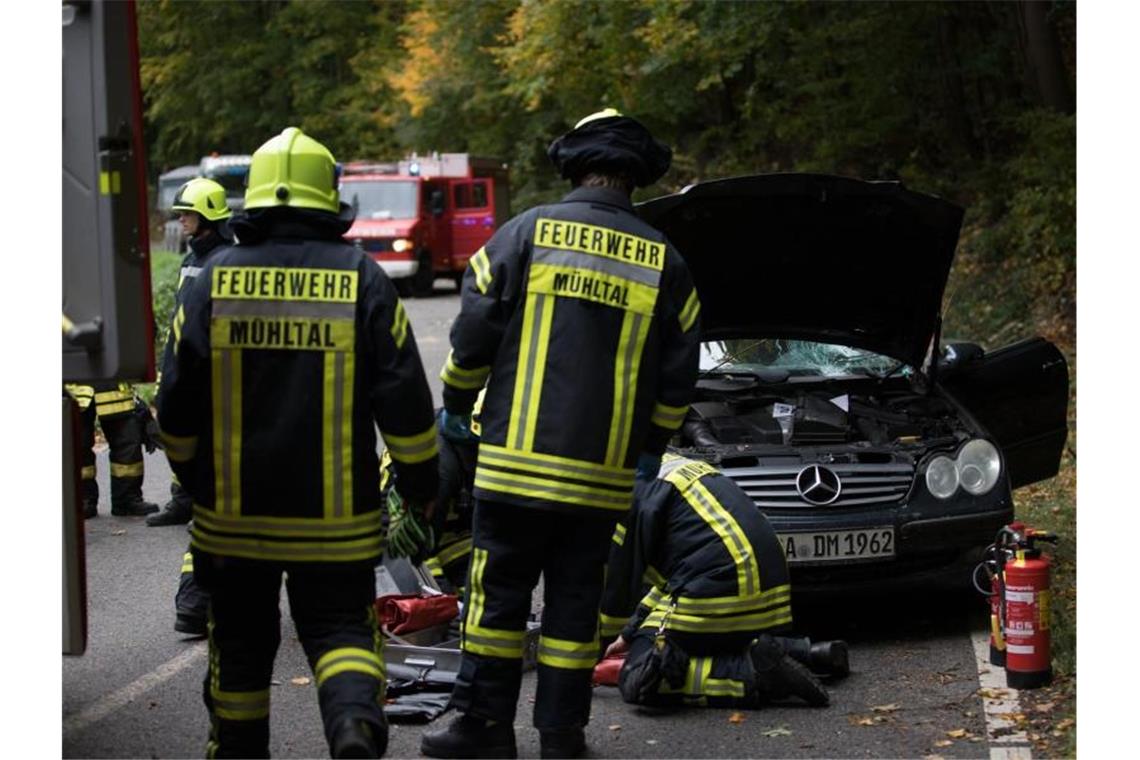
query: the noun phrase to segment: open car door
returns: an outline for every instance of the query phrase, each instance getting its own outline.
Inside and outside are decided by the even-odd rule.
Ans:
[[[958,366],[945,367],[939,374],[939,384],[953,397],[992,435],[1002,452],[1012,489],[1054,476],[1058,472],[1061,454],[1067,437],[1068,371],[1066,359],[1053,344],[1038,337],[999,349]]]

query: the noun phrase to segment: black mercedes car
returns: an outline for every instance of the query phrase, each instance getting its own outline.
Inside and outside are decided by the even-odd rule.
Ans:
[[[640,215],[670,236],[691,269],[701,301],[702,353],[695,401],[674,445],[683,454],[715,463],[747,492],[780,534],[797,589],[809,591],[928,580],[964,586],[982,550],[1015,515],[1011,489],[1056,475],[1065,440],[1068,375],[1064,356],[1040,337],[988,352],[971,343],[941,344],[941,304],[963,217],[962,209],[941,199],[909,191],[897,182],[869,182],[823,175],[777,174],[709,181],[639,205]]]

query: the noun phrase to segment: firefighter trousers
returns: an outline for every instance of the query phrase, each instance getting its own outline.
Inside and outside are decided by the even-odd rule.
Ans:
[[[135,503],[142,500],[142,486],[144,474],[144,467],[141,424],[136,414],[132,412],[99,418],[109,448],[112,508],[128,508]]]
[[[757,636],[756,631],[733,634],[697,634],[669,631],[665,633],[662,646],[657,646],[655,629],[642,628],[634,636],[619,677],[619,688],[625,701],[634,704],[653,706],[699,705],[718,707],[753,708],[759,706],[755,669],[749,653],[749,643]]]
[[[178,588],[175,599],[176,621],[182,625],[175,629],[187,632],[192,632],[200,625],[204,626],[208,616],[209,600],[209,593],[195,580],[193,562],[193,555],[189,547],[183,556]]]
[[[210,594],[209,627],[209,661],[203,697],[211,718],[207,757],[268,758],[270,690],[275,655],[280,642],[279,599],[283,572],[293,620],[316,682],[326,739],[330,740],[338,724],[346,719],[359,719],[371,724],[377,734],[387,731],[382,707],[385,681],[382,647],[374,610],[374,569],[366,564],[338,565],[283,564],[220,557],[194,550],[194,576]]]
[[[473,523],[473,547],[467,585],[462,644],[463,654],[451,702],[460,712],[482,719],[512,723],[515,717],[521,681],[524,640],[534,589],[541,573],[545,587],[537,658],[537,688],[533,719],[539,730],[585,726],[589,720],[592,671],[599,656],[598,613],[610,543],[617,516],[579,515],[489,501],[477,502]]]

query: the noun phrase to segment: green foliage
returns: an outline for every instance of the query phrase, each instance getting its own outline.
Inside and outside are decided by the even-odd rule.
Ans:
[[[336,2],[332,0],[193,3],[153,0],[139,4],[140,64],[148,132],[148,149],[153,171],[196,162],[206,153],[249,153],[288,125],[298,126],[326,144],[338,158],[348,159],[398,152],[394,124],[405,110],[388,86],[383,72],[401,52],[396,36],[404,5],[398,2]]]

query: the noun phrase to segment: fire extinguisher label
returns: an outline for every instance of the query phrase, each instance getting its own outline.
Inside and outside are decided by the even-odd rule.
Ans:
[[[1036,648],[1032,645],[1020,645],[1008,644],[1008,652],[1013,654],[1024,655],[1029,655],[1034,654]]]
[[[1038,599],[1037,603],[1038,607],[1038,625],[1040,630],[1047,631],[1050,629],[1050,615],[1051,611],[1050,604],[1050,592],[1047,590],[1042,590],[1037,595]]]
[[[1012,602],[1028,604],[1033,604],[1035,595],[1033,591],[1015,591],[1006,589],[1005,597],[1007,602]]]

